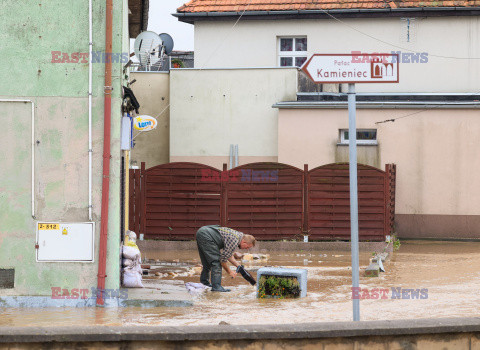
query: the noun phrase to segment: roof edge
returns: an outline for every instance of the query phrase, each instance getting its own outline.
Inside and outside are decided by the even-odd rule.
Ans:
[[[331,18],[330,15],[334,15],[338,17],[384,17],[387,15],[393,17],[403,16],[407,14],[410,16],[415,14],[425,16],[480,16],[480,7],[411,7],[407,8],[359,9],[345,9],[313,10],[259,11],[215,12],[178,12],[171,14],[180,21],[193,24],[194,21],[203,20],[224,20],[230,18],[236,18],[241,16],[245,19],[291,19],[314,18]]]
[[[480,102],[445,102],[445,103],[430,101],[399,101],[389,102],[381,101],[383,102],[369,101],[356,101],[356,108],[371,109],[444,109],[449,108],[462,109],[476,109],[480,108]],[[293,101],[291,102],[278,102],[271,106],[272,108],[283,109],[344,109],[348,108],[348,101],[324,102],[303,102]]]

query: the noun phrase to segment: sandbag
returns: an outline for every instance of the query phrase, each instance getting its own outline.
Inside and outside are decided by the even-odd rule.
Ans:
[[[144,288],[143,284],[142,283],[142,277],[140,273],[133,271],[129,269],[125,269],[123,275],[123,286],[129,288]]]
[[[132,260],[130,259],[125,259],[125,257],[122,261],[122,265],[124,268],[128,268],[133,269],[131,268],[136,268],[136,270],[141,270],[141,259]]]
[[[134,262],[135,263],[128,267],[125,267],[124,271],[128,270],[134,272],[136,272],[142,274],[142,271],[141,264]]]
[[[132,247],[138,249],[139,249],[135,242],[131,241],[125,241],[124,246],[127,246]]]
[[[125,246],[124,244],[122,252],[123,258],[138,261],[140,258],[140,252],[138,248],[138,247]]]
[[[124,268],[125,267],[131,267],[136,264],[136,261],[135,260],[127,259],[124,258],[122,262]]]
[[[130,230],[127,230],[126,234],[126,238],[127,238],[131,241],[133,241],[133,243],[136,243],[137,236],[136,233]]]
[[[136,233],[132,231],[128,230],[126,233],[125,238],[124,245],[127,246],[133,247],[137,249],[138,249],[138,246],[136,244]]]

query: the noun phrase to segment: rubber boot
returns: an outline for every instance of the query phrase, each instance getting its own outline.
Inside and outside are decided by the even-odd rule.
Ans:
[[[212,277],[211,275],[212,285],[212,291],[217,292],[230,292],[230,289],[226,289],[221,286],[221,282],[222,276],[221,274],[213,274],[213,270],[212,273]]]
[[[200,282],[204,285],[208,287],[212,287],[212,285],[209,281],[210,273],[210,271],[203,268],[200,277]]]

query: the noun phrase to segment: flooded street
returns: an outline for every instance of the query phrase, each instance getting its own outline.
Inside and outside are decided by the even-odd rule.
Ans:
[[[267,252],[270,256],[268,261],[256,260],[243,264],[256,278],[256,270],[263,266],[278,266],[304,268],[308,270],[308,293],[306,298],[289,300],[255,299],[255,288],[249,285],[240,275],[233,280],[224,273],[223,285],[233,290],[229,293],[205,293],[195,298],[195,304],[191,307],[163,308],[85,308],[1,309],[0,326],[45,326],[110,325],[217,325],[222,321],[232,324],[268,324],[334,321],[351,321],[352,314],[350,254],[345,252],[318,251],[310,252]],[[372,253],[360,253],[361,280],[361,289],[388,289],[387,299],[365,299],[360,301],[361,320],[401,319],[480,316],[480,243],[440,242],[402,242],[401,248],[385,264],[386,271],[377,278],[362,277]],[[199,259],[197,251],[167,252],[142,251],[142,256],[160,261],[162,273],[174,272],[163,279],[173,279],[188,282],[199,282],[199,276],[177,276],[197,264]],[[392,299],[392,288],[428,290],[426,299]]]

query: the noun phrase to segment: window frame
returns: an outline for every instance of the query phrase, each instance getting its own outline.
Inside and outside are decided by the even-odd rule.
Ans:
[[[290,67],[301,68],[296,66],[295,62],[296,58],[305,57],[308,61],[308,35],[297,35],[295,36],[277,36],[277,63],[278,67]],[[293,41],[292,47],[292,51],[281,51],[281,39],[292,39]],[[305,51],[296,51],[296,39],[306,39],[307,43],[306,42],[307,50]],[[281,58],[292,58],[292,66],[281,66]]]
[[[358,132],[375,132],[375,140],[359,140],[357,137],[357,141],[356,144],[359,145],[378,145],[378,129],[361,129],[357,128],[356,131],[358,136]],[[349,132],[349,129],[339,129],[339,145],[349,145],[349,139],[345,139],[345,132]]]

